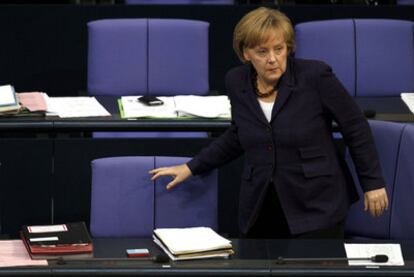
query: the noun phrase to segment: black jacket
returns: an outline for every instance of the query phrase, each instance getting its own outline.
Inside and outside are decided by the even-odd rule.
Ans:
[[[234,68],[226,74],[226,86],[232,107],[232,125],[229,129],[191,160],[188,165],[193,174],[199,174],[226,163],[244,153],[246,161],[240,189],[239,210],[239,224],[242,232],[246,233],[256,218],[268,184],[274,184],[291,231],[294,234],[325,228],[339,222],[345,218],[349,207],[357,198],[354,184],[345,163],[336,150],[332,136],[332,119],[338,123],[345,142],[348,146],[355,164],[362,188],[365,191],[386,187],[368,123],[360,109],[332,72],[331,68],[322,62],[288,58],[287,68],[278,85],[278,95],[273,108],[271,123],[267,121],[254,94],[251,81],[252,67],[248,64]]]

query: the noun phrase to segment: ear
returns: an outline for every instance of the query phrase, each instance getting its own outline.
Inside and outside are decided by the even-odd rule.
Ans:
[[[243,56],[246,61],[250,61],[251,59],[250,53],[249,53],[248,49],[244,48],[243,51]]]

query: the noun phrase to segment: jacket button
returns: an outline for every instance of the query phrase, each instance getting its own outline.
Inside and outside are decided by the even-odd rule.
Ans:
[[[273,146],[269,144],[267,148],[269,149],[267,150],[272,150],[273,148]]]
[[[271,127],[266,127],[266,131],[271,132]]]

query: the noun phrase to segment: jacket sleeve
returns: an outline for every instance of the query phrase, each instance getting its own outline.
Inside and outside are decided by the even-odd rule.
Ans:
[[[346,145],[348,146],[351,156],[354,162],[357,174],[362,188],[364,192],[380,188],[385,187],[385,182],[383,178],[378,156],[369,125],[361,110],[340,82],[333,73],[330,67],[324,63],[318,81],[318,88],[324,109],[327,113],[331,115],[338,124]]]
[[[200,151],[200,153],[187,163],[193,175],[198,175],[213,169],[222,165],[240,156],[243,152],[240,142],[238,137],[237,126],[233,120],[231,125],[225,132],[206,147]],[[227,74],[225,82],[226,84],[226,89],[229,94],[231,103],[232,101],[231,93],[235,93],[235,88],[230,84],[235,83],[229,80],[233,74],[229,73],[231,74]],[[232,110],[232,114],[235,112]]]

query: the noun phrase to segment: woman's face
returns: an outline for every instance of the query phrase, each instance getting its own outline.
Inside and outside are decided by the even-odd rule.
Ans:
[[[280,78],[286,70],[288,51],[286,43],[284,38],[282,34],[273,31],[267,40],[259,44],[252,48],[245,48],[243,52],[244,58],[252,63],[258,75],[258,79],[264,82],[268,85],[276,85]]]

